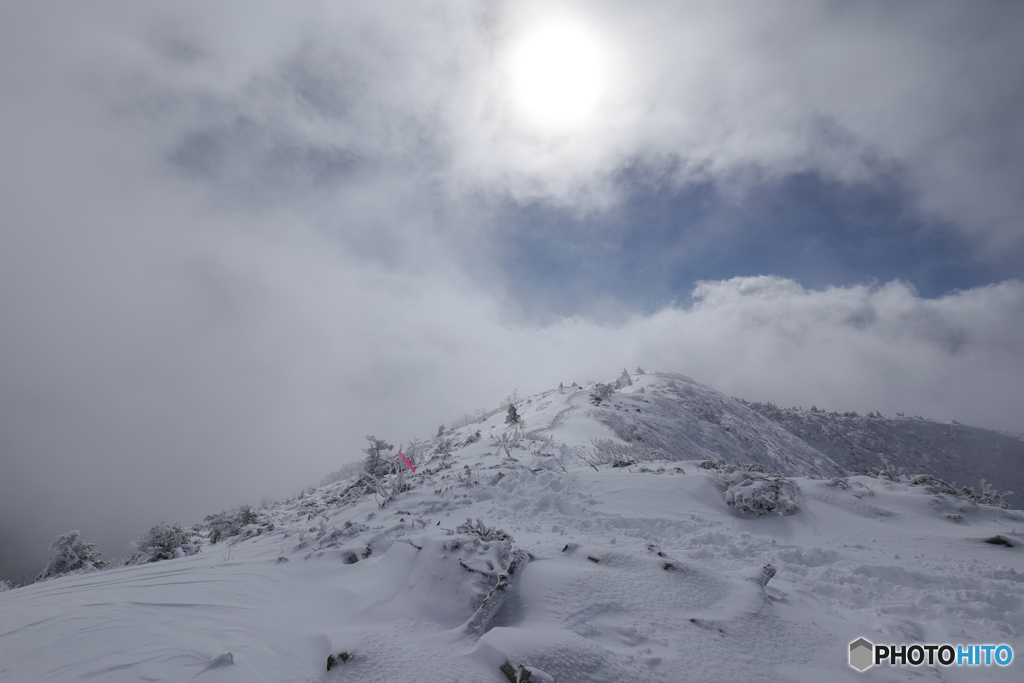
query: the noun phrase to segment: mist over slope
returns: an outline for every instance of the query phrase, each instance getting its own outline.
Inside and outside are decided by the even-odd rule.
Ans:
[[[190,543],[203,551],[174,559],[52,579],[0,594],[0,681],[127,681],[294,682],[455,680],[503,683],[528,670],[532,681],[576,682],[778,680],[782,681],[863,680],[846,662],[849,643],[862,636],[875,643],[1005,644],[1024,653],[1024,514],[979,490],[957,490],[932,477],[904,476],[901,460],[867,474],[846,474],[839,450],[831,457],[751,407],[679,375],[625,372],[613,383],[553,389],[446,427],[430,438],[401,445],[415,472],[382,440],[366,460],[343,467],[297,497],[253,510],[228,510],[191,529]],[[1020,662],[984,668],[986,680],[1019,681]],[[976,679],[978,670],[935,666],[932,675],[949,681]],[[876,673],[894,680],[917,679],[922,669],[894,667]],[[1006,480],[1019,475],[1009,459],[992,461]]]

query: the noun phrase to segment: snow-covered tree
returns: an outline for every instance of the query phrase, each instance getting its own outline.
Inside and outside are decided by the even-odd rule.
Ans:
[[[505,424],[510,426],[517,427],[521,424],[521,419],[514,404],[509,404],[507,414],[505,420]]]
[[[14,587],[9,581],[4,580],[0,580],[0,593],[10,590]]]
[[[383,440],[379,439],[372,435],[365,436],[369,443],[369,447],[363,450],[367,457],[364,462],[364,468],[366,472],[374,477],[381,477],[388,473],[392,470],[392,465],[389,456],[384,454],[393,449],[393,445],[387,443]]]
[[[39,581],[74,572],[88,572],[102,569],[108,566],[107,562],[100,559],[101,555],[96,549],[98,544],[81,541],[79,530],[73,530],[58,537],[50,548],[56,551],[49,561],[44,569],[35,580]]]
[[[256,511],[249,505],[241,505],[214,515],[207,516],[204,521],[210,532],[209,539],[211,544],[215,544],[223,538],[240,535],[244,527],[258,523],[260,519]]]
[[[616,389],[621,389],[622,387],[631,386],[633,381],[625,367],[622,372],[615,382],[614,387]]]
[[[180,523],[169,524],[162,521],[131,543],[133,551],[128,561],[127,565],[135,565],[193,555],[200,552],[201,544],[199,532],[193,529],[184,529]]]
[[[371,435],[366,435],[370,446],[362,451],[368,455],[363,464],[365,473],[362,478],[367,487],[367,492],[374,492],[377,496],[378,503],[382,508],[396,496],[410,487],[405,483],[406,466],[397,455],[392,456],[389,452],[395,447]],[[413,441],[406,457],[415,467],[416,457],[425,450],[425,446],[417,441]],[[443,448],[450,447],[446,438],[438,447]]]

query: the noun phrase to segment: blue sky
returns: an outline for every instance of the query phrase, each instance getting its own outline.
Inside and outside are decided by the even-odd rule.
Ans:
[[[729,279],[737,274],[772,274],[791,279],[811,289],[902,280],[928,298],[1022,276],[1024,260],[981,258],[977,241],[943,221],[920,216],[898,177],[883,177],[869,185],[830,182],[815,174],[803,173],[755,186],[738,203],[721,196],[710,182],[686,188],[657,188],[627,181],[630,193],[622,204],[602,214],[578,216],[571,210],[536,202],[501,207],[497,222],[511,227],[502,239],[501,263],[511,288],[559,315],[572,315],[598,299],[613,297],[635,310],[650,312],[674,303],[686,305],[696,281]]]
[[[16,0],[0,6],[0,462],[0,545],[41,566],[49,539],[76,527],[117,556],[131,537],[163,519],[188,521],[264,495],[286,497],[357,456],[367,432],[400,443],[510,394],[617,376],[623,366],[680,372],[731,395],[785,404],[920,415],[1024,432],[1024,15],[1021,3],[786,1],[389,1],[353,6],[319,0],[236,4],[185,0],[161,7],[118,0],[40,3]],[[30,505],[48,511],[21,523]]]

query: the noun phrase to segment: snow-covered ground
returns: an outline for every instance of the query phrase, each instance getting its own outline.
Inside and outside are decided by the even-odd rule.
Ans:
[[[676,375],[643,374],[613,386],[557,389],[516,403],[526,427],[509,426],[504,411],[409,447],[419,471],[374,490],[355,476],[343,476],[293,500],[262,508],[255,523],[189,557],[53,579],[0,594],[0,681],[10,681],[290,681],[508,681],[501,667],[531,671],[532,681],[664,681],[1021,680],[1024,625],[1024,512],[978,502],[933,480],[899,477],[897,463],[881,474],[843,476],[846,466],[749,407]],[[1017,655],[1010,666],[879,666],[860,674],[847,664],[848,644],[861,636],[875,643],[1008,644]],[[1019,456],[1002,464],[1018,477],[1024,464]],[[985,541],[999,536],[1014,547]]]

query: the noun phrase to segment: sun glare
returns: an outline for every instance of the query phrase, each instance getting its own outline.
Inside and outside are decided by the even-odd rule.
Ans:
[[[602,92],[605,68],[599,41],[585,26],[562,21],[545,25],[526,34],[512,49],[510,64],[512,97],[517,109],[535,125],[554,128],[562,128],[581,123],[592,113]]]

